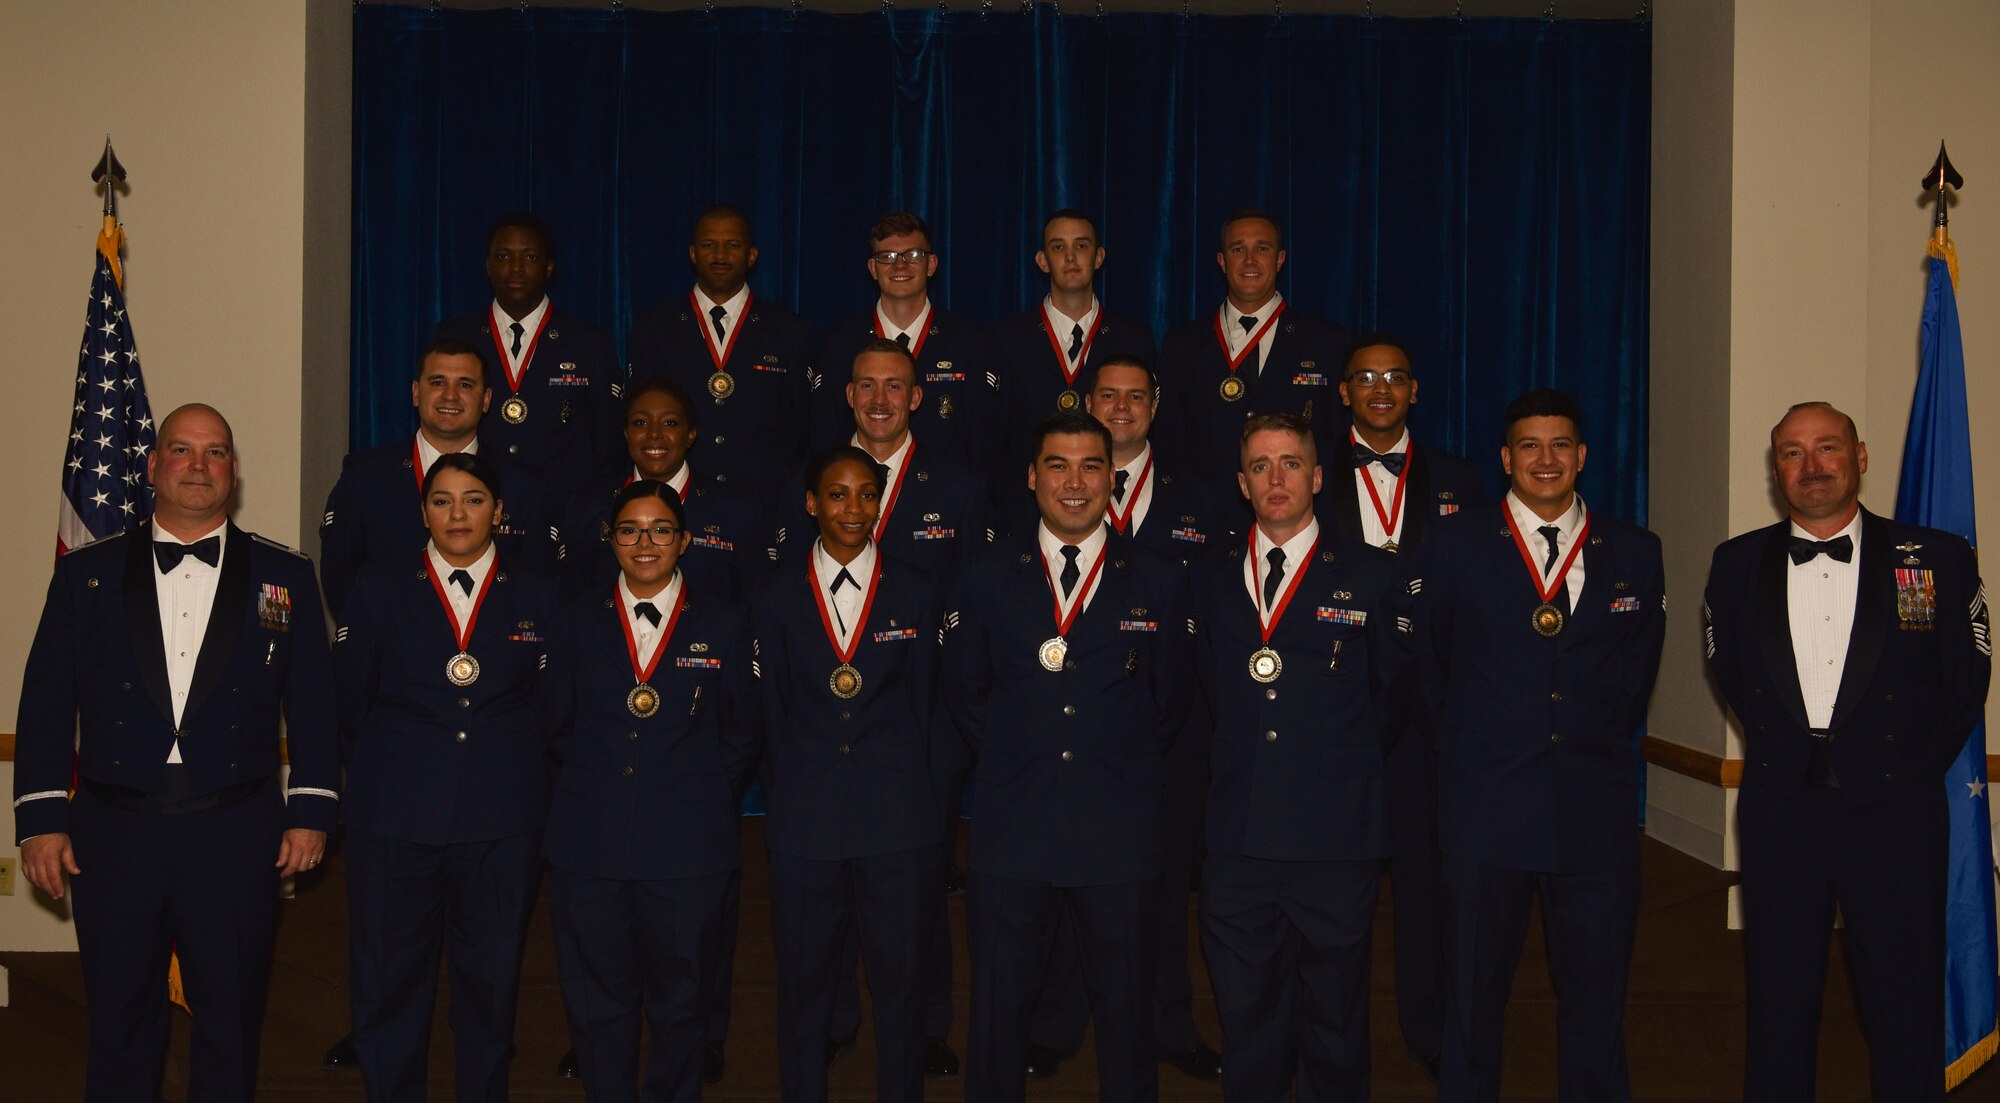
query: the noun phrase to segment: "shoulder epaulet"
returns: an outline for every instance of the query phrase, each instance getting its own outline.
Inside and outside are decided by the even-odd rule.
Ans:
[[[101,544],[107,543],[127,535],[130,530],[120,530],[105,536],[94,539],[67,550],[71,553]]]
[[[267,546],[280,550],[302,559],[310,558],[303,551],[253,532],[248,534],[252,539]]]

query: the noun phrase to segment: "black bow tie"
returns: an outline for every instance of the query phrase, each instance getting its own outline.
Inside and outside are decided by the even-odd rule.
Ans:
[[[1382,454],[1374,451],[1364,444],[1358,442],[1353,445],[1353,464],[1358,469],[1377,462],[1381,463],[1390,474],[1400,476],[1406,461],[1407,453]]]
[[[1852,562],[1853,542],[1849,536],[1843,535],[1828,541],[1816,541],[1796,536],[1791,537],[1788,547],[1790,558],[1795,565],[1803,565],[1822,553],[1840,562]]]
[[[643,601],[635,604],[634,609],[635,614],[651,623],[655,628],[661,624],[661,614],[657,607],[651,601]]]
[[[212,568],[218,565],[220,554],[220,539],[216,536],[209,536],[190,545],[156,540],[153,544],[153,549],[159,569],[165,573],[176,568],[187,555],[192,555]]]

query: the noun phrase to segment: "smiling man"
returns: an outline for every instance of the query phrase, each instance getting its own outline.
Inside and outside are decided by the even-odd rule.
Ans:
[[[1293,309],[1277,287],[1287,256],[1277,217],[1257,209],[1244,209],[1231,214],[1222,226],[1216,261],[1226,280],[1226,298],[1215,312],[1175,328],[1163,343],[1159,371],[1167,402],[1165,423],[1157,436],[1197,471],[1233,470],[1243,421],[1257,412],[1292,412],[1312,424],[1317,445],[1330,452],[1343,425],[1333,409],[1350,338],[1347,327]]]
[[[513,211],[496,218],[489,231],[484,269],[494,298],[487,308],[440,322],[434,337],[466,342],[478,351],[493,398],[479,420],[488,448],[487,459],[502,455],[533,470],[563,497],[587,484],[592,476],[615,466],[615,426],[623,372],[608,331],[571,312],[556,309],[546,292],[556,270],[556,241],[550,225],[529,211]]]
[[[1756,1102],[1812,1096],[1820,1006],[1836,908],[1842,918],[1871,1049],[1875,1099],[1943,1100],[1947,799],[1964,799],[1940,783],[1981,714],[1991,673],[1987,610],[1973,552],[1957,535],[1877,517],[1858,505],[1869,456],[1851,418],[1824,402],[1792,406],[1771,432],[1773,478],[1789,516],[1776,524],[1734,538],[1715,550],[1704,607],[1711,669],[1745,730],[1745,763],[1738,809],[1746,948],[1748,1043],[1743,1098]]]
[[[1639,887],[1636,750],[1665,636],[1661,541],[1645,530],[1588,509],[1574,487],[1587,459],[1578,405],[1563,392],[1537,389],[1509,403],[1500,458],[1512,485],[1502,504],[1443,516],[1426,537],[1413,581],[1422,705],[1433,715],[1439,774],[1442,923],[1446,990],[1439,1088],[1440,1101],[1498,1100],[1505,1007],[1534,897],[1540,896],[1557,1005],[1558,1077],[1562,1098],[1616,1101],[1630,1098],[1622,1022]]]
[[[1189,594],[1183,567],[1104,525],[1112,488],[1110,433],[1080,410],[1047,418],[1034,433],[1027,482],[1041,509],[1036,528],[973,555],[964,567],[945,617],[943,701],[960,734],[975,750],[968,905],[973,977],[966,1098],[974,1103],[1020,1100],[1024,1094],[1029,1023],[1056,928],[1074,924],[1095,1021],[1101,1099],[1121,1103],[1156,1098],[1158,1080],[1152,1018],[1159,879],[1163,756],[1188,704]]]

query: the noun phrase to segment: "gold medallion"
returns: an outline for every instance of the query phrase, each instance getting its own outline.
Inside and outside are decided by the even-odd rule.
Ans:
[[[1246,388],[1244,382],[1236,374],[1232,374],[1221,382],[1219,390],[1221,396],[1225,401],[1234,402],[1238,401],[1244,396]]]
[[[461,651],[448,659],[445,670],[446,677],[451,684],[462,687],[470,685],[477,681],[480,674],[480,665],[476,659],[468,653]]]
[[[1067,652],[1067,643],[1063,637],[1057,636],[1044,641],[1038,648],[1038,657],[1041,664],[1047,671],[1056,672],[1063,670]]]
[[[1279,654],[1267,645],[1252,653],[1248,663],[1248,671],[1253,680],[1266,685],[1276,680],[1282,672],[1283,665]]]
[[[1389,540],[1380,546],[1385,551],[1394,554],[1399,552],[1399,544],[1393,540]]]
[[[834,669],[829,678],[829,686],[834,695],[844,700],[855,698],[860,692],[863,682],[860,672],[851,664],[843,663]]]
[[[1564,629],[1565,620],[1563,613],[1552,603],[1544,602],[1536,607],[1531,614],[1533,628],[1540,635],[1546,638],[1554,638]]]
[[[707,391],[719,402],[731,396],[735,389],[735,382],[732,376],[725,371],[717,370],[709,378],[707,382]]]
[[[1078,408],[1081,402],[1081,398],[1075,390],[1065,389],[1058,397],[1057,403],[1060,410],[1069,411]]]
[[[504,400],[501,405],[500,412],[503,419],[510,424],[519,425],[525,421],[528,413],[527,403],[518,395],[513,395]]]
[[[658,691],[649,684],[641,682],[628,692],[626,702],[627,708],[634,716],[642,719],[651,717],[658,711],[661,703]]]

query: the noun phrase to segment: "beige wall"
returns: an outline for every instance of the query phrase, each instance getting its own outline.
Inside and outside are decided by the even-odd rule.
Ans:
[[[2000,408],[1991,366],[2000,354],[2000,70],[2000,6],[1978,0],[1947,0],[1921,5],[1875,0],[1740,0],[1657,4],[1655,44],[1652,479],[1654,526],[1667,544],[1672,634],[1650,722],[1653,735],[1715,754],[1741,758],[1742,748],[1700,667],[1699,607],[1709,548],[1724,536],[1768,524],[1779,516],[1768,475],[1768,430],[1791,402],[1824,398],[1851,412],[1861,427],[1872,460],[1863,500],[1871,510],[1891,514],[1916,372],[1917,332],[1925,286],[1923,249],[1930,222],[1918,182],[1945,138],[1967,180],[1966,200],[1951,216],[1965,271],[1959,288],[1982,532],[2000,539],[2000,435],[1984,431]],[[1653,769],[1649,829],[1713,864],[1731,865],[1730,803],[1721,790]]]
[[[349,4],[338,0],[125,0],[111,4],[0,4],[0,132],[7,136],[8,155],[0,160],[0,194],[9,213],[9,263],[0,266],[0,297],[11,317],[2,395],[12,431],[0,435],[0,467],[16,474],[0,487],[0,553],[15,566],[0,578],[0,694],[0,730],[12,730],[25,656],[48,576],[73,377],[100,211],[87,176],[109,131],[132,180],[120,209],[130,235],[126,267],[128,305],[155,416],[187,401],[209,401],[232,420],[243,469],[240,522],[279,541],[298,543],[302,516],[316,514],[327,478],[324,458],[302,462],[302,439],[338,454],[345,439],[348,177],[347,135]],[[68,929],[19,889],[0,901],[0,949],[46,949],[73,945]],[[11,809],[0,814],[0,854],[14,854]],[[0,786],[12,792],[12,766],[0,764]],[[309,190],[302,165],[318,174]]]

